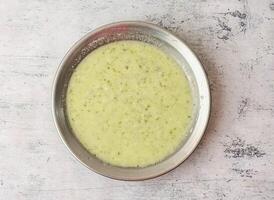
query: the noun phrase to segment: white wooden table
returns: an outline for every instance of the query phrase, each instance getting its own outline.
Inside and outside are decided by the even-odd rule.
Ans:
[[[194,0],[190,1],[170,0],[116,0],[97,1],[81,0],[47,0],[43,1],[29,0],[0,0],[0,200],[79,200],[94,199],[115,200],[202,199],[253,199],[274,199],[274,0]],[[72,44],[89,31],[103,24],[120,20],[142,20],[156,23],[172,31],[185,40],[198,55],[205,67],[209,77],[213,100],[212,116],[208,129],[199,146],[189,159],[176,169],[169,173],[156,179],[140,182],[125,182],[112,180],[93,173],[77,162],[69,153],[58,137],[51,115],[51,86],[55,71],[63,56]]]

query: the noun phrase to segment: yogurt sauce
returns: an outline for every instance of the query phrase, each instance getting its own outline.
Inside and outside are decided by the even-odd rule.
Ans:
[[[66,99],[66,105],[68,119],[71,127],[75,135],[82,144],[89,152],[108,164],[124,167],[143,167],[157,163],[176,151],[187,135],[192,120],[193,104],[191,89],[188,81],[181,67],[177,64],[175,60],[158,48],[147,43],[136,41],[120,41],[105,45],[93,51],[82,60],[73,73],[69,82]]]

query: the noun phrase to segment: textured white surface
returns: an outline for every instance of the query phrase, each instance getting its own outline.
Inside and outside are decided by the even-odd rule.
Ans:
[[[181,1],[177,0],[113,1],[91,1],[85,0],[61,1],[0,0],[0,144],[0,199],[15,200],[42,200],[63,199],[72,200],[96,199],[132,200],[141,199],[274,199],[274,65],[274,1],[270,0],[203,0]],[[207,131],[199,146],[189,159],[176,169],[169,173],[156,179],[140,182],[125,182],[108,179],[91,172],[76,161],[69,153],[58,137],[52,120],[50,100],[51,86],[55,71],[63,56],[70,46],[87,32],[103,24],[120,20],[142,20],[156,23],[169,29],[185,40],[200,58],[205,67],[210,80],[213,100],[212,117]]]

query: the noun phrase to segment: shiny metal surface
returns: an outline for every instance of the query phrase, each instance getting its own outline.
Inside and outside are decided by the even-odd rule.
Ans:
[[[112,178],[122,180],[142,180],[152,178],[163,174],[173,169],[183,162],[193,151],[198,144],[206,128],[210,113],[210,94],[209,87],[206,75],[200,62],[191,50],[178,38],[169,32],[157,26],[143,22],[133,21],[126,21],[109,24],[101,27],[87,34],[74,45],[64,57],[57,71],[53,85],[52,96],[52,109],[54,121],[58,131],[63,141],[73,155],[84,165],[90,169],[102,175]],[[158,164],[142,168],[123,168],[109,165],[102,162],[92,155],[78,142],[73,133],[66,118],[66,104],[65,99],[68,82],[73,71],[79,62],[89,53],[93,50],[107,43],[119,40],[138,40],[150,43],[157,46],[176,59],[178,63],[182,66],[191,84],[196,106],[193,114],[195,119],[189,131],[189,135],[187,139],[176,152]]]

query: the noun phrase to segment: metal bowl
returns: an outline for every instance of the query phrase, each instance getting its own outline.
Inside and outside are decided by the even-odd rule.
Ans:
[[[152,178],[163,174],[173,169],[183,162],[194,150],[198,144],[206,128],[208,122],[210,111],[210,94],[208,82],[203,67],[195,55],[184,42],[169,32],[157,26],[147,23],[135,21],[126,21],[109,24],[90,32],[77,42],[73,46],[64,57],[57,71],[54,82],[52,93],[52,105],[54,121],[58,131],[63,141],[73,155],[84,165],[90,169],[102,175],[112,178],[122,180],[142,180]],[[195,105],[194,119],[186,140],[182,143],[180,148],[174,153],[164,160],[157,164],[142,168],[126,168],[109,165],[101,161],[86,150],[76,138],[68,122],[66,115],[66,104],[65,100],[68,83],[72,73],[82,59],[93,50],[105,44],[120,40],[137,40],[150,43],[160,48],[174,58],[181,65],[187,76],[191,86],[196,106]]]

